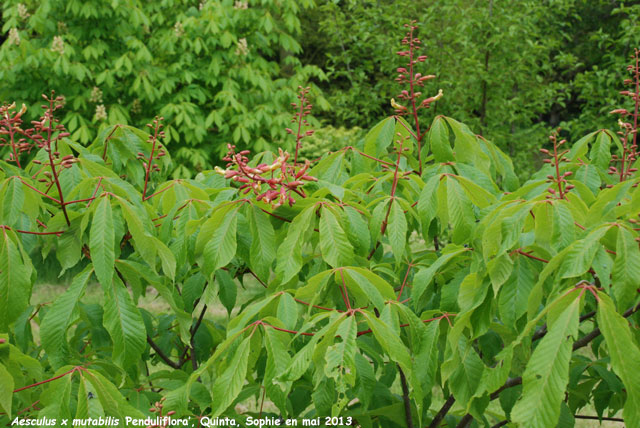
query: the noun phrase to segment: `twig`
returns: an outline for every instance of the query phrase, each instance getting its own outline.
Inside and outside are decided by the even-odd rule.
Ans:
[[[177,363],[172,360],[164,353],[152,339],[151,337],[147,335],[147,342],[156,353],[166,364],[175,369],[180,369],[182,364],[178,363]]]
[[[402,370],[398,364],[399,373],[403,392],[402,398],[403,397],[405,416],[406,424],[407,428],[414,428],[412,417],[411,408],[411,403],[409,395],[409,390],[404,372]]]

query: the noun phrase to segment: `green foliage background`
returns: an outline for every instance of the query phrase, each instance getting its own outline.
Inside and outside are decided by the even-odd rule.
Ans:
[[[141,126],[157,113],[168,118],[169,144],[178,163],[173,176],[189,176],[218,163],[228,141],[258,152],[288,143],[283,130],[289,119],[286,108],[299,84],[312,83],[318,120],[327,125],[347,128],[372,126],[379,117],[392,112],[388,102],[400,90],[393,80],[398,63],[392,55],[398,48],[397,30],[411,18],[419,22],[424,54],[429,56],[427,72],[438,75],[427,87],[428,92],[443,88],[445,96],[429,119],[440,113],[458,118],[511,154],[519,172],[528,176],[540,161],[531,149],[546,138],[550,128],[562,126],[567,137],[575,141],[591,129],[615,127],[615,119],[607,114],[621,99],[608,89],[621,80],[629,50],[640,42],[640,4],[605,0],[524,0],[506,1],[432,0],[425,1],[351,0],[178,1],[4,0],[2,12],[3,45],[0,49],[0,100],[31,103],[51,87],[71,101],[64,122],[83,144],[93,140],[102,126],[121,122]],[[52,51],[55,37],[60,37],[65,51]],[[105,105],[106,119],[95,113],[98,105]],[[17,32],[20,40],[18,45],[9,31]]]

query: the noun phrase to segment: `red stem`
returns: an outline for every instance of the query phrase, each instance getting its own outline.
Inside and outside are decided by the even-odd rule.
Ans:
[[[515,250],[516,253],[523,255],[534,260],[536,260],[545,263],[549,263],[549,261],[545,259],[537,257],[525,252],[520,249]]]
[[[395,197],[396,190],[399,177],[398,174],[399,169],[399,165],[401,158],[402,149],[403,149],[402,139],[399,139],[400,145],[398,150],[397,161],[396,159],[394,175],[391,192],[389,205],[386,213],[385,218],[381,226],[381,237],[385,232],[388,224],[388,220],[390,213]]]
[[[58,204],[62,203],[61,202],[53,197],[47,194],[32,186],[26,182],[20,177],[14,176],[19,179],[24,185],[40,194],[40,195],[45,197],[49,199]]]
[[[410,271],[413,266],[413,264],[409,263],[405,276],[398,295],[397,299],[399,302],[401,297],[407,281],[408,277]]]
[[[145,173],[145,178],[142,199],[144,201],[149,198],[145,198],[146,193],[151,170],[154,153],[158,135],[159,127],[159,122],[156,118],[154,130],[154,134],[152,140],[152,147],[150,155],[148,160],[147,167]],[[106,151],[106,146],[105,149]]]
[[[304,111],[305,95],[301,90],[300,97],[300,103],[298,115],[298,125],[296,139],[296,147],[294,159],[294,168],[297,164],[298,153],[300,146],[300,142],[302,138],[301,134]]]
[[[173,187],[174,183],[171,183],[170,185],[165,188],[154,193],[146,197],[143,197],[143,201],[145,201],[167,190],[168,190]]]
[[[12,149],[13,157],[18,167],[18,168],[22,169],[22,168],[19,161],[18,155],[16,151],[14,139],[14,132],[11,126],[11,123],[9,119],[8,112],[6,115],[8,130],[10,138],[11,143],[10,144]]]
[[[342,283],[343,293],[343,297],[348,310],[352,310],[350,303],[346,285],[343,274],[343,270],[341,268],[340,270],[340,274]]]
[[[105,162],[106,161],[107,151],[108,142],[117,129],[121,126],[119,125],[115,125],[114,128],[106,138],[104,142],[104,148],[102,158]]]
[[[44,384],[48,383],[61,378],[67,375],[83,369],[82,367],[78,366],[76,366],[70,370],[60,375],[26,386],[17,389],[12,392],[15,393],[28,389]]]
[[[47,129],[47,140],[45,149],[48,154],[50,167],[52,174],[53,181],[57,187],[59,199],[58,202],[60,206],[66,221],[67,225],[70,226],[70,221],[64,202],[64,198],[58,175],[55,167],[55,163],[53,157],[53,149],[51,145],[51,140],[53,129],[53,114],[54,110],[53,101],[53,95],[49,100],[49,125]]]
[[[635,157],[637,146],[638,115],[640,99],[640,50],[635,49],[635,96],[634,118],[633,135],[632,145],[631,148],[630,159],[636,158]],[[625,175],[624,154],[623,152],[623,162],[622,164],[623,176]],[[632,168],[632,163],[630,160],[627,170],[626,174],[630,173],[627,171]]]
[[[564,193],[563,195],[562,185],[559,168],[559,164],[557,148],[557,138],[554,138],[553,143],[554,141],[554,155],[555,163],[556,177],[558,189],[559,191],[560,199],[564,199]],[[624,165],[624,160],[623,163]]]
[[[418,110],[415,103],[414,86],[415,81],[414,80],[413,64],[414,48],[413,32],[414,28],[412,23],[410,27],[409,38],[410,36],[409,45],[409,74],[410,96],[413,113],[414,120],[416,125],[416,137],[418,148],[419,174],[421,175],[422,171],[421,152],[421,142],[422,136],[420,132],[419,120],[418,115]]]
[[[38,235],[44,236],[45,235],[54,235],[59,236],[66,231],[46,232],[38,232],[28,231],[17,229],[13,229],[8,226],[2,225],[0,225],[0,228],[11,230],[13,230],[16,232],[25,234]]]
[[[318,309],[330,311],[345,312],[337,309],[336,309],[319,306],[317,305],[313,305],[307,302],[294,298],[295,301],[304,305],[313,307]]]

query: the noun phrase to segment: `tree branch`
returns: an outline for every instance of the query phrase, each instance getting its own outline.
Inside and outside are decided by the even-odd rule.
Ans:
[[[180,369],[182,364],[175,362],[169,358],[169,356],[164,353],[152,339],[151,337],[147,335],[147,342],[156,353],[166,364],[175,369]]]
[[[398,364],[398,368],[403,392],[402,398],[403,397],[405,415],[406,423],[407,428],[414,428],[412,417],[411,408],[411,403],[409,395],[409,390],[404,372],[402,370]]]
[[[450,395],[432,421],[428,428],[437,428],[440,424],[440,423],[444,418],[454,403],[456,399],[451,395]]]

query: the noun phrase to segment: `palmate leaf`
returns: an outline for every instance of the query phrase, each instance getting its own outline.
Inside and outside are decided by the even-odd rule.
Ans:
[[[134,304],[128,291],[116,276],[108,287],[103,285],[105,302],[104,307],[104,318],[103,323],[113,342],[112,358],[117,365],[123,368],[127,368],[138,361],[146,346],[146,330],[142,317]]]
[[[627,396],[623,413],[627,426],[638,426],[640,422],[640,374],[640,348],[633,338],[628,322],[617,312],[611,299],[603,293],[599,293],[600,299],[598,304],[597,319],[611,357],[611,365],[614,371],[621,379],[625,387]]]
[[[110,199],[105,196],[96,205],[93,216],[90,232],[89,246],[91,253],[91,260],[98,280],[103,287],[110,287],[114,273],[114,265],[115,259],[114,244],[115,238],[113,214]]]
[[[86,288],[86,286],[93,271],[92,265],[89,265],[75,277],[71,285],[66,292],[56,299],[41,323],[40,334],[43,348],[47,352],[49,360],[54,369],[61,367],[67,363],[69,355],[69,349],[66,336],[67,330],[74,314],[75,309]]]
[[[338,267],[351,264],[354,255],[353,251],[353,247],[349,241],[345,232],[332,209],[323,205],[319,225],[319,241],[323,259],[332,267]]]
[[[560,414],[560,408],[569,379],[569,364],[571,356],[573,342],[578,333],[578,326],[580,299],[575,299],[564,311],[559,314],[545,335],[535,349],[528,363],[523,375],[523,391],[522,396],[513,409],[511,414],[513,421],[527,427],[538,428],[544,428],[556,425]]]

